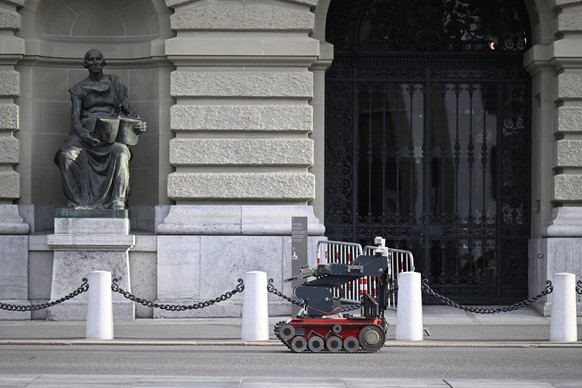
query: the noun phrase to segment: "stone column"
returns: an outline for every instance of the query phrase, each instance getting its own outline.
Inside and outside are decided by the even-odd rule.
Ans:
[[[314,160],[313,140],[309,137],[313,129],[313,109],[309,103],[313,96],[314,78],[308,67],[319,57],[319,42],[309,37],[315,19],[310,7],[316,6],[317,0],[221,2],[182,0],[166,0],[167,5],[175,9],[170,21],[177,36],[166,41],[166,56],[177,66],[171,77],[171,94],[177,100],[171,111],[171,128],[176,136],[170,143],[170,163],[176,169],[168,178],[168,197],[175,201],[164,221],[158,227],[158,296],[162,302],[180,301],[185,303],[212,298],[233,288],[246,271],[262,270],[275,280],[280,290],[282,279],[290,273],[289,255],[292,216],[309,216],[309,232],[314,240],[321,239],[324,229],[308,204],[315,197],[315,176],[308,171]],[[237,297],[210,312],[193,310],[192,314],[240,315],[241,296]],[[165,311],[158,311],[159,316],[169,316]],[[270,311],[278,311],[275,305]]]
[[[579,32],[582,27],[582,1],[556,0],[557,9],[540,10],[540,42],[527,53],[526,64],[533,77],[534,110],[533,115],[534,130],[533,155],[533,205],[532,240],[530,244],[530,274],[529,279],[530,297],[544,289],[546,280],[552,280],[554,273],[567,272],[582,275],[582,262],[580,254],[582,247],[582,135],[582,49],[580,45]],[[542,299],[536,306],[542,314],[549,315],[551,311],[552,294]],[[582,304],[578,296],[578,311],[582,314]],[[548,28],[552,23],[556,23],[557,31]],[[562,37],[555,41],[556,34]]]
[[[14,68],[16,63],[24,55],[24,41],[13,34],[20,29],[21,20],[16,8],[24,6],[24,0],[5,0],[0,10],[0,30],[2,34],[0,38],[0,216],[0,232],[1,246],[6,248],[0,254],[0,301],[4,303],[24,305],[28,305],[28,238],[29,226],[20,215],[18,207],[14,202],[20,198],[20,174],[13,169],[19,162],[19,140],[13,135],[19,128],[19,108],[13,101],[20,94],[20,80],[18,72]],[[0,310],[0,319],[30,319],[30,312],[8,312]]]

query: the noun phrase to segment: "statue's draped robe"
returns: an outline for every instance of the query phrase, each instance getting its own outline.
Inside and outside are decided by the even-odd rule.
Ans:
[[[115,142],[111,144],[104,142],[95,145],[89,144],[78,135],[72,123],[70,134],[55,155],[55,162],[61,170],[64,194],[67,198],[69,206],[78,206],[96,208],[124,208],[129,188],[129,161],[131,154],[127,145]],[[81,100],[81,116],[82,130],[94,134],[97,118],[112,117],[117,117],[121,108],[121,104],[127,97],[127,89],[117,76],[110,74],[104,74],[100,83],[91,82],[88,78],[75,85],[68,91]]]

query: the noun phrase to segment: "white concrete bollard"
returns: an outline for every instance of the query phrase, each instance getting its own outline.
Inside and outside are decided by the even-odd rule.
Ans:
[[[552,296],[551,321],[550,330],[550,342],[577,342],[577,336],[576,299],[576,275],[569,273],[556,273],[554,276]]]
[[[412,341],[422,341],[424,332],[423,325],[422,300],[421,281],[421,277],[420,273],[414,272],[402,272],[397,274],[398,284],[397,313],[395,340]]]
[[[87,318],[86,329],[86,339],[109,340],[114,339],[112,302],[112,291],[111,286],[112,280],[111,273],[106,271],[93,271],[88,276],[88,282],[89,286],[88,293]]]
[[[267,291],[267,273],[258,271],[245,272],[242,323],[242,340],[254,341],[269,340],[268,300]]]

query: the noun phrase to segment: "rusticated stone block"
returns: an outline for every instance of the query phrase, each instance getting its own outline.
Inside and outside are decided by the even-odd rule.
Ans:
[[[212,72],[174,71],[171,75],[171,95],[175,97],[253,97],[257,98],[278,97],[311,98],[313,94],[313,74],[307,71],[288,72]]]
[[[314,197],[315,180],[313,175],[307,172],[258,172],[254,173],[228,172],[216,172],[186,173],[176,172],[169,175],[168,180],[168,197],[174,200],[262,200],[306,201]]]
[[[171,23],[172,29],[179,30],[213,31],[220,30],[251,31],[312,31],[314,23],[314,14],[310,12],[308,8],[302,9],[286,7],[280,4],[256,4],[245,2],[235,2],[229,3],[209,2],[196,6],[177,10],[171,17]]]
[[[558,98],[563,100],[572,99],[582,99],[582,88],[579,87],[582,83],[582,73],[563,73],[558,75]]]
[[[19,95],[19,73],[15,71],[0,71],[0,96],[14,97]]]
[[[19,110],[17,105],[13,104],[0,104],[0,129],[16,130],[19,128],[18,123],[18,118]]]
[[[557,27],[558,31],[563,32],[575,32],[582,31],[582,10],[577,8],[569,7],[562,12],[558,15],[558,23]]]
[[[2,171],[0,174],[0,199],[15,199],[20,197],[20,177],[18,173],[14,171]]]
[[[562,106],[557,109],[556,122],[557,132],[562,133],[569,133],[582,132],[582,127],[580,124],[582,121],[582,106]]]
[[[0,137],[0,164],[14,164],[18,163],[19,159],[19,140],[16,138],[11,136],[9,137]]]
[[[227,166],[231,165],[260,166],[301,166],[308,167],[313,164],[313,141],[309,139],[281,139],[277,138],[269,139],[213,139],[172,139],[170,143],[170,163],[175,166]]]
[[[555,167],[578,167],[582,166],[582,152],[580,152],[582,149],[582,140],[567,140],[563,139],[556,142],[556,150],[555,157],[556,155]]]
[[[174,105],[171,109],[171,130],[196,130],[261,131],[295,131],[310,132],[312,128],[312,106],[305,104],[300,105]]]
[[[579,201],[582,200],[582,174],[560,174],[555,176],[554,177],[554,201],[565,202]]]
[[[21,26],[20,19],[20,15],[16,11],[12,11],[4,9],[0,9],[0,30],[10,30],[14,31],[19,30]]]

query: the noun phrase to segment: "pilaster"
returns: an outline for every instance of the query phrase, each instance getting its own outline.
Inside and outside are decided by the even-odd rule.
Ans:
[[[310,37],[314,27],[313,0],[221,2],[201,0],[167,0],[166,4],[175,9],[170,22],[177,36],[166,41],[165,55],[177,66],[171,77],[171,95],[177,102],[171,109],[171,130],[176,134],[170,143],[169,162],[176,170],[168,176],[168,197],[175,201],[163,222],[158,225],[158,297],[160,302],[188,304],[213,298],[234,288],[237,278],[243,278],[246,271],[264,270],[281,288],[284,276],[291,276],[289,258],[292,216],[308,216],[309,232],[314,243],[323,237],[324,227],[314,215],[309,202],[315,198],[315,175],[309,170],[314,163],[313,118],[314,76],[310,67],[320,56],[320,42]],[[236,297],[209,309],[193,310],[187,316],[240,316],[240,300]],[[289,313],[290,307],[281,301],[270,301],[273,314]],[[177,313],[156,310],[153,315],[167,317]]]
[[[17,9],[24,6],[24,0],[13,1],[3,1],[0,10],[0,139],[0,205],[8,205],[9,207],[3,206],[0,210],[0,234],[12,234],[16,235],[28,233],[29,227],[18,214],[17,206],[11,204],[20,197],[20,174],[15,170],[15,166],[20,162],[19,147],[19,139],[13,135],[19,128],[19,108],[15,103],[15,99],[20,95],[20,75],[15,69],[15,65],[24,53],[24,41],[20,38],[15,36],[15,32],[20,29],[21,19]]]
[[[529,247],[529,296],[538,295],[545,287],[546,280],[552,280],[555,273],[562,272],[574,273],[580,278],[582,271],[578,254],[582,239],[582,161],[579,156],[582,144],[582,130],[579,125],[582,120],[582,93],[579,88],[582,77],[582,50],[579,44],[582,34],[582,1],[557,0],[554,12],[554,40],[534,46],[526,56],[526,65],[534,79],[534,147],[533,151],[534,171],[533,217],[536,221],[533,225],[534,234]],[[535,306],[542,314],[549,315],[551,311],[552,294],[537,301]],[[578,309],[581,313],[582,302],[578,301]]]

